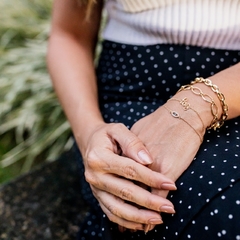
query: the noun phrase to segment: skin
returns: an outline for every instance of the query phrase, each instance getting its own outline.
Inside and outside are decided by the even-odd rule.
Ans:
[[[120,225],[120,230],[128,229],[137,230],[151,229],[157,224],[162,224],[160,212],[174,213],[174,207],[170,201],[166,199],[169,190],[177,190],[174,183],[190,164],[201,144],[199,137],[184,121],[172,117],[164,107],[160,107],[153,113],[141,119],[133,125],[130,132],[123,124],[108,124],[103,121],[98,105],[97,91],[94,61],[94,54],[100,22],[102,6],[102,0],[94,6],[90,20],[85,21],[86,8],[73,0],[55,0],[53,9],[52,26],[47,58],[49,70],[55,90],[72,128],[76,140],[83,157],[86,179],[90,184],[91,188],[101,207],[110,220]],[[224,94],[229,107],[229,118],[240,116],[240,63],[211,77],[212,82],[217,85]],[[190,103],[199,113],[206,128],[213,119],[208,104],[189,91],[176,93],[175,98],[180,99],[187,97]],[[200,135],[204,136],[201,122],[194,112],[186,112],[177,101],[169,101],[164,105],[169,109],[176,111],[193,126]],[[206,93],[212,96],[220,111],[221,105],[217,97],[210,88],[201,83],[197,85]],[[152,191],[146,191],[147,186]]]

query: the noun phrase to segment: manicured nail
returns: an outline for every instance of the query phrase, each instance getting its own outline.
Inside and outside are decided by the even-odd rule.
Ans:
[[[151,158],[149,156],[145,150],[142,150],[138,152],[138,156],[144,165],[145,164],[151,164],[152,162]]]
[[[168,205],[164,205],[160,207],[160,211],[162,212],[169,213],[173,213],[171,214],[175,213],[175,211],[173,207]]]
[[[177,188],[175,184],[171,183],[162,183],[161,186],[162,189],[165,190],[177,190]]]
[[[155,225],[150,225],[150,227],[149,231],[155,230],[153,229],[157,226]]]
[[[144,228],[144,233],[147,234],[147,233],[151,227],[151,225],[150,224],[146,224]]]
[[[152,218],[154,219],[149,219],[148,223],[153,225],[162,224],[163,222],[161,218],[155,218],[157,219]]]

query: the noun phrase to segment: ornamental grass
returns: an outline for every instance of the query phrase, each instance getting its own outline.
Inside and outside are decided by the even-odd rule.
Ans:
[[[0,7],[1,11],[0,18],[0,104],[0,181],[4,181],[12,177],[11,172],[14,176],[20,173],[29,171],[30,169],[43,161],[50,161],[55,159],[64,151],[69,149],[72,145],[72,140],[70,127],[65,117],[54,92],[52,86],[46,67],[46,57],[47,41],[49,33],[52,1],[46,0],[0,0]]]

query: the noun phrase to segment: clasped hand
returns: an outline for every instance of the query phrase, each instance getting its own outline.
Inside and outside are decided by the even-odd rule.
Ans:
[[[135,230],[143,230],[146,224],[154,225],[162,223],[161,212],[173,213],[175,212],[173,204],[166,197],[169,190],[176,190],[174,182],[184,171],[189,166],[197,151],[200,145],[198,136],[192,132],[186,124],[166,114],[166,110],[160,107],[157,111],[140,120],[134,124],[130,131],[122,124],[115,123],[111,124],[104,123],[98,127],[88,139],[87,147],[83,154],[85,169],[85,176],[91,187],[93,193],[99,202],[102,209],[109,219],[123,227]]]

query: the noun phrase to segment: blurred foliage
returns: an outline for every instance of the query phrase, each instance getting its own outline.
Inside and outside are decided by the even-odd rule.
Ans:
[[[50,27],[50,21],[52,1],[46,0],[0,0],[0,7],[1,11],[0,18],[0,122],[0,182],[7,180],[13,176],[17,175],[21,172],[26,172],[43,160],[54,160],[61,152],[70,148],[72,144],[70,127],[64,115],[52,88],[51,82],[46,67],[45,61],[48,35]]]

